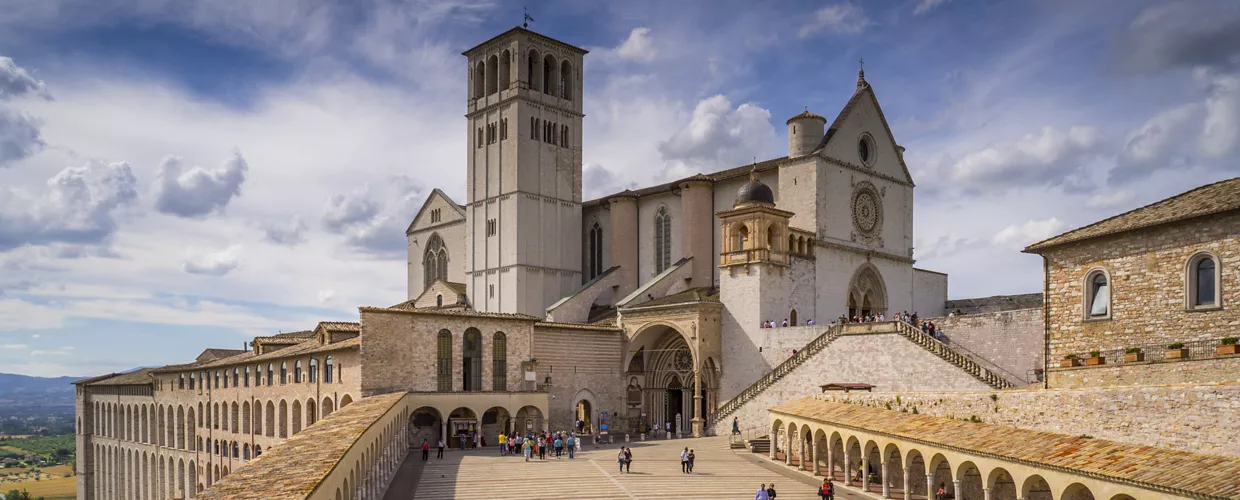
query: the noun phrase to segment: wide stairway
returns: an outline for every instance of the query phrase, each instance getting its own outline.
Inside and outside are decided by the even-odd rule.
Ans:
[[[835,340],[844,335],[873,332],[877,328],[891,328],[897,333],[936,356],[954,365],[980,381],[995,389],[1005,389],[1013,387],[1011,383],[987,369],[970,358],[957,352],[910,324],[900,321],[889,322],[834,325],[821,335],[810,342],[802,349],[760,378],[733,398],[720,405],[710,417],[709,422],[721,422],[782,378],[790,374],[807,361],[823,350]]]

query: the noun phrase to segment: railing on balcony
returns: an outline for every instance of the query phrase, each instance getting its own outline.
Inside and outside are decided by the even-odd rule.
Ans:
[[[741,264],[752,262],[767,261],[787,264],[790,261],[787,252],[777,251],[767,248],[749,248],[751,249],[737,250],[720,254],[720,265],[724,266]]]
[[[1169,344],[1135,346],[1140,350],[1139,359],[1126,360],[1125,355],[1128,348],[1120,349],[1100,350],[1099,354],[1104,360],[1106,365],[1111,365],[1140,362],[1164,361],[1168,359]],[[1207,358],[1217,356],[1216,348],[1222,344],[1222,338],[1216,339],[1182,342],[1183,348],[1187,351],[1179,358],[1171,358],[1183,360]],[[1074,356],[1084,364],[1086,359],[1091,357],[1090,353],[1075,353],[1070,356]],[[1058,364],[1061,360],[1053,360],[1053,363]]]

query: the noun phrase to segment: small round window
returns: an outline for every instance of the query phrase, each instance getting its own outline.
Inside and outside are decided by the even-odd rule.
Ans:
[[[860,160],[864,165],[869,166],[873,164],[875,154],[876,154],[874,143],[872,137],[868,134],[863,134],[859,140],[858,145],[858,152]]]

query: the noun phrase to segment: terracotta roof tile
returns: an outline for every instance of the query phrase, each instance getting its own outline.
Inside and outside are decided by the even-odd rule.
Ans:
[[[279,444],[202,492],[198,497],[207,499],[260,500],[304,499],[309,497],[337,466],[342,457],[354,446],[364,433],[405,396],[405,392],[363,398],[340,409]]]
[[[127,373],[117,374],[87,383],[84,385],[95,386],[139,385],[146,385],[154,382],[152,375],[157,370],[153,368],[146,368]]]
[[[1211,499],[1240,499],[1240,459],[1073,436],[912,414],[853,404],[831,402],[813,398],[807,398],[770,408],[773,412],[923,443],[1011,461],[1033,462],[1043,467],[1101,478],[1157,491]]]
[[[1051,247],[1173,222],[1231,211],[1240,210],[1240,176],[1203,186],[1131,211],[1123,213],[1028,246],[1023,251],[1029,253],[1038,253]]]
[[[365,307],[358,308],[362,311],[381,312],[399,312],[420,314],[477,317],[517,319],[536,321],[540,321],[544,318],[539,318],[529,315],[513,313],[502,313],[480,312],[472,310],[449,309],[443,308],[418,308],[413,306],[413,301],[407,301],[389,308]]]

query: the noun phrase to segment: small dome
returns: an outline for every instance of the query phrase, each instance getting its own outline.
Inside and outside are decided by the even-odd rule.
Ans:
[[[774,196],[771,188],[757,179],[756,174],[751,174],[749,182],[741,186],[738,190],[734,205],[756,202],[774,204]]]

